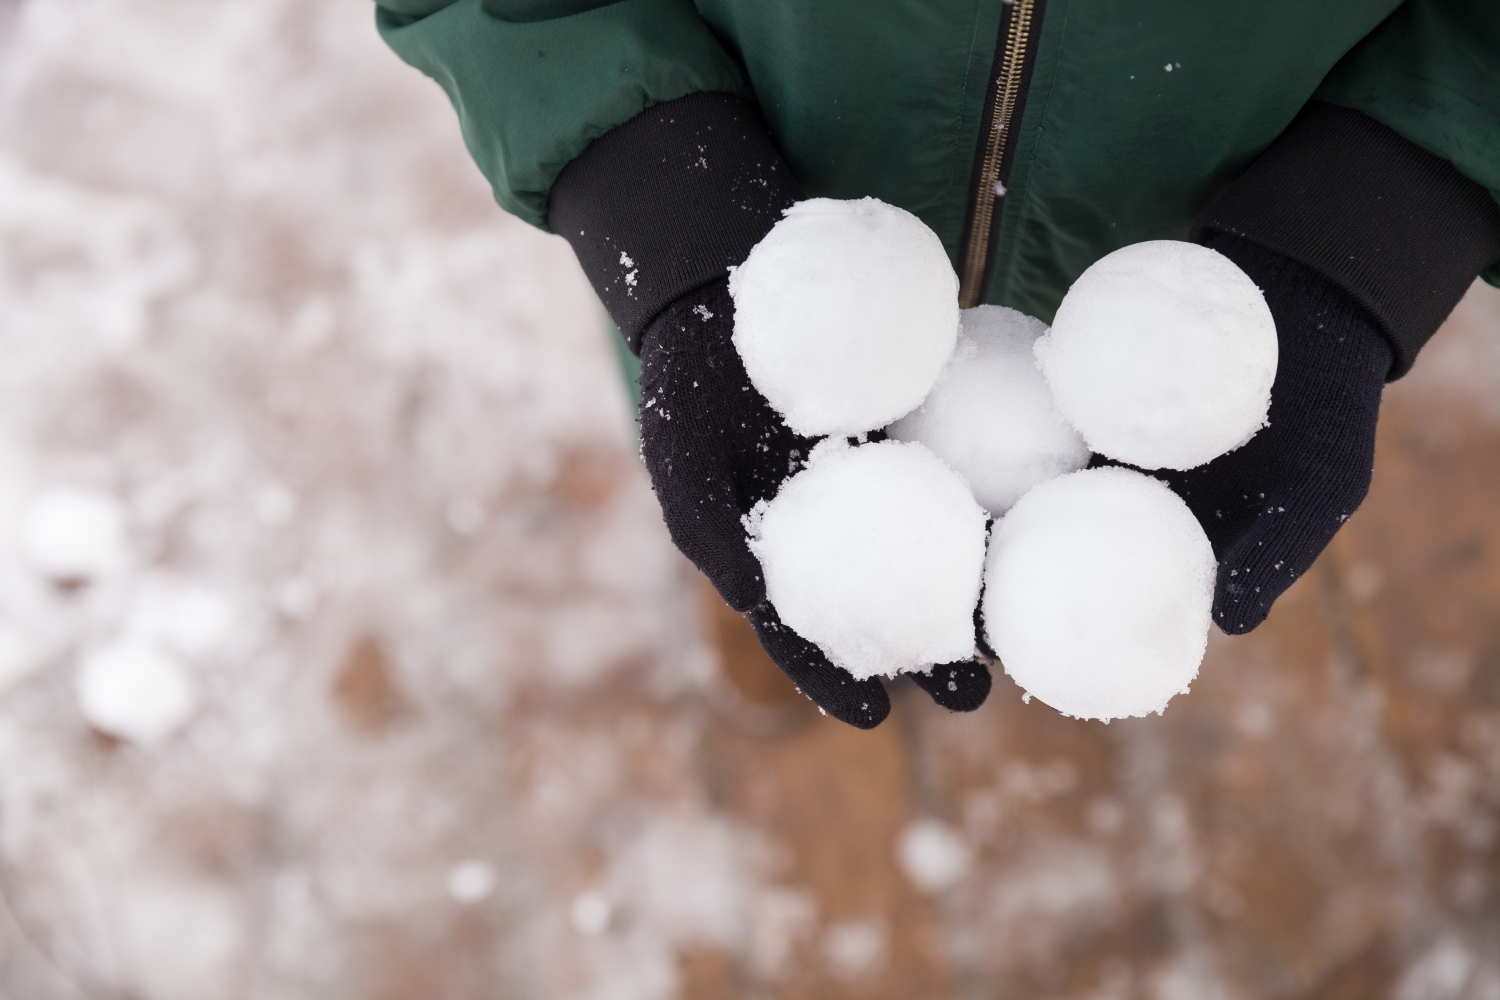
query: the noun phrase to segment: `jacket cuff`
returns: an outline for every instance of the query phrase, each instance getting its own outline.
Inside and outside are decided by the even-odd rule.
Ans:
[[[1396,359],[1388,378],[1393,380],[1409,370],[1419,350],[1439,327],[1481,271],[1500,261],[1500,208],[1482,186],[1460,174],[1456,168],[1359,111],[1314,101],[1195,224],[1192,237],[1201,243],[1216,233],[1230,233],[1271,249],[1322,274],[1366,312],[1390,343]]]
[[[654,106],[595,140],[563,170],[551,190],[547,223],[571,244],[585,272],[633,351],[639,353],[642,332],[663,308],[681,296],[725,275],[728,268],[740,263],[802,193],[770,139],[752,103],[724,93],[699,93]]]

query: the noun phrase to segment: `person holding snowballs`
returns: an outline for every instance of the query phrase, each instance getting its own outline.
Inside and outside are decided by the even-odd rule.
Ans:
[[[1254,630],[1363,500],[1371,480],[1382,384],[1402,376],[1477,275],[1500,286],[1500,7],[1491,0],[1277,0],[1251,5],[1091,0],[867,0],[816,4],[767,0],[377,0],[377,27],[396,53],[443,85],[457,109],[466,143],[504,210],[567,240],[641,366],[643,454],[673,541],[753,627],[773,661],[827,713],[861,728],[879,724],[890,705],[879,679],[856,681],[778,619],[740,519],[759,501],[771,497],[814,443],[792,432],[750,384],[734,348],[726,269],[740,263],[792,203],[807,197],[878,198],[912,212],[938,234],[960,278],[960,305],[1005,304],[1049,323],[1066,289],[1093,261],[1145,239],[1193,239],[1227,256],[1262,288],[1277,325],[1280,355],[1267,427],[1243,447],[1190,472],[1162,474],[1203,525],[1219,562],[1212,617],[1230,635]],[[991,684],[979,661],[943,665],[913,680],[954,711],[977,708]]]

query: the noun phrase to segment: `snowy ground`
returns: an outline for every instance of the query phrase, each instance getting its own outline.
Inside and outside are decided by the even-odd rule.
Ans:
[[[442,93],[381,47],[367,0],[0,0],[0,893],[0,997],[122,1000],[779,997],[1334,997],[1494,1000],[1500,986],[1500,531],[1490,525],[1500,452],[1500,295],[1478,292],[1389,404],[1377,492],[1329,557],[1252,639],[1213,641],[1202,681],[1163,718],[1090,727],[1023,704],[1007,681],[977,717],[956,721],[900,691],[892,721],[871,735],[815,720],[782,740],[754,739],[721,723],[703,693],[714,663],[689,576],[670,547],[633,454],[625,402],[596,305],[566,246],[499,214],[465,155]]]

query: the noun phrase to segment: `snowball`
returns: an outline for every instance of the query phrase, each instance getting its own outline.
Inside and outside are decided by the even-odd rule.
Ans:
[[[1185,503],[1161,482],[1130,469],[1104,467],[1072,473],[1029,491],[994,528],[987,558],[983,610],[987,638],[1009,674],[1026,692],[1068,716],[1109,720],[1161,711],[1172,696],[1187,690],[1205,653],[1216,570],[1215,558],[1205,534]]]
[[[41,492],[32,502],[23,518],[19,541],[22,553],[39,572],[51,579],[66,582],[80,582],[99,577],[120,564],[124,558],[123,517],[119,503],[108,494],[68,487],[54,487]]]
[[[138,743],[148,744],[167,736],[187,721],[194,708],[194,695],[190,678],[181,664],[148,645],[133,643],[120,643],[96,651],[84,661],[77,678],[77,694],[81,711],[87,721],[97,730]]]
[[[807,435],[854,435],[882,427],[916,407],[931,388],[953,349],[958,329],[957,278],[938,237],[917,216],[872,198],[850,201],[814,199],[796,203],[730,275],[729,290],[735,302],[733,341],[752,382],[795,431]]]
[[[1057,311],[1051,332],[1037,341],[1034,350],[1061,412],[1081,433],[1093,451],[1144,468],[1190,469],[1245,444],[1265,423],[1279,354],[1274,320],[1258,287],[1233,262],[1215,251],[1183,241],[1149,241],[1119,249],[1093,264],[1074,282]]]
[[[914,670],[971,657],[975,648],[973,612],[977,604],[984,558],[986,518],[961,478],[922,445],[888,441],[851,448],[834,438],[814,449],[808,467],[787,481],[773,500],[758,505],[748,518],[752,550],[762,562],[768,596],[785,624],[820,647],[831,661],[860,679]]]
[[[940,821],[925,819],[913,822],[903,832],[898,842],[898,860],[909,879],[920,888],[929,892],[941,892],[957,884],[965,878],[972,868],[973,856],[968,844],[955,832]]]
[[[1087,465],[1091,453],[1082,438],[1059,414],[1033,354],[1033,344],[1047,329],[1043,323],[1013,309],[988,305],[962,311],[958,346],[938,382],[919,408],[887,428],[892,439],[922,442],[967,481],[980,504],[994,516],[1002,515],[1032,486]]]

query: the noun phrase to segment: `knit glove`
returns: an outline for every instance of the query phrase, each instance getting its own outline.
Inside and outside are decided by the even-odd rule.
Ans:
[[[1500,258],[1500,210],[1483,186],[1359,111],[1315,101],[1196,223],[1195,239],[1231,258],[1262,290],[1276,323],[1280,353],[1266,427],[1242,447],[1192,471],[1161,473],[1202,523],[1219,561],[1212,617],[1226,634],[1246,633],[1265,620],[1274,601],[1307,570],[1364,499],[1372,479],[1376,426],[1383,384],[1403,374],[1478,274]]]
[[[732,343],[734,306],[727,287],[727,268],[740,262],[801,194],[749,105],[726,95],[702,94],[657,106],[597,140],[566,168],[553,190],[549,222],[569,242],[641,362],[641,450],[670,535],[679,549],[705,574],[728,604],[748,617],[769,657],[826,713],[862,729],[878,725],[891,710],[886,689],[878,679],[857,680],[781,621],[767,598],[760,565],[748,547],[743,518],[758,501],[769,499],[800,467],[816,441],[793,433],[751,383]],[[985,700],[992,682],[985,664],[976,661],[941,665],[912,679],[939,704],[956,711],[974,710]]]
[[[1384,336],[1349,297],[1311,269],[1235,236],[1219,233],[1206,244],[1231,259],[1263,289],[1276,324],[1280,350],[1267,427],[1240,448],[1190,471],[1159,473],[1185,501],[1203,526],[1220,562],[1213,606],[1213,619],[1225,633],[1239,634],[1252,630],[1266,618],[1274,601],[1312,566],[1313,562],[1365,497],[1372,478],[1376,425],[1383,386],[1394,357]]]

